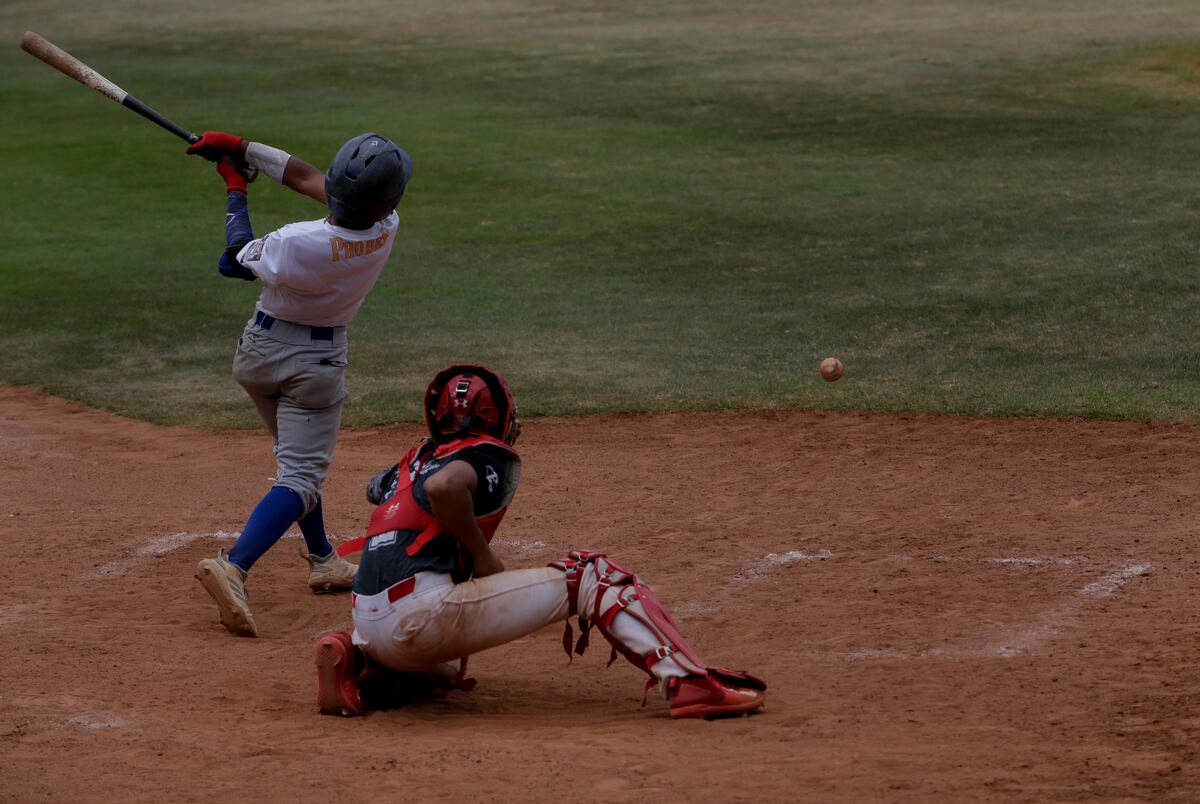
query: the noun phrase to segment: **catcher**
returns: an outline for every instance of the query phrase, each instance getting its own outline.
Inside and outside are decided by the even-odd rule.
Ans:
[[[315,647],[319,709],[324,714],[351,716],[426,694],[441,695],[450,688],[470,689],[475,681],[464,677],[469,655],[520,638],[556,621],[567,621],[563,645],[570,656],[572,637],[570,618],[578,616],[581,633],[574,651],[583,654],[591,627],[597,628],[614,650],[650,676],[645,691],[659,685],[675,718],[713,718],[749,713],[763,706],[765,683],[749,673],[708,666],[685,641],[671,617],[641,579],[600,552],[579,549],[543,568],[508,570],[489,545],[518,486],[521,462],[513,447],[519,433],[518,409],[503,378],[481,365],[454,365],[439,372],[428,387],[424,405],[428,434],[395,465],[378,473],[368,485],[367,498],[377,505],[364,536],[342,546],[343,553],[363,547],[352,595],[353,635],[341,631],[320,637]]]

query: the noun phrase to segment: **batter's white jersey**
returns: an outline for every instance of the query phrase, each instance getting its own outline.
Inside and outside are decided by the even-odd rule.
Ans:
[[[394,211],[367,230],[354,230],[332,225],[327,219],[292,223],[245,245],[237,256],[238,261],[265,283],[256,307],[270,316],[302,325],[326,327],[345,326],[353,318],[377,280],[390,254],[399,222],[398,214]]]

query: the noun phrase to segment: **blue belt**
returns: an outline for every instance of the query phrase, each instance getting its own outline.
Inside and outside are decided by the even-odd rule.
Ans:
[[[310,326],[312,340],[324,340],[332,342],[334,339],[334,327],[324,327]],[[275,318],[259,310],[255,316],[255,324],[268,332],[278,319]]]

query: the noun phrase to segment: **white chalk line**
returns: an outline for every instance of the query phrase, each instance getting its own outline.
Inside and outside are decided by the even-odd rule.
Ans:
[[[746,581],[762,579],[773,570],[804,561],[817,561],[832,558],[834,554],[827,549],[821,549],[814,553],[808,553],[802,550],[794,550],[783,553],[770,553],[761,557],[748,567],[729,577],[729,581]]]
[[[973,564],[980,563],[1014,567],[1063,567],[1092,561],[1089,557],[1080,555],[1061,557],[1044,556],[978,557],[956,557],[943,555],[927,556],[918,556],[898,554],[888,556],[889,560],[900,562],[912,562],[921,561],[933,563],[966,563]]]
[[[548,545],[544,542],[540,540],[530,540],[503,538],[494,538],[491,543],[497,546],[503,547],[515,554],[517,558],[532,556],[548,549]]]
[[[1149,574],[1154,567],[1150,562],[1132,561],[1075,590],[1072,600],[1046,612],[1034,623],[1014,630],[1000,639],[980,647],[937,646],[919,651],[907,651],[889,648],[861,648],[846,652],[824,653],[820,655],[851,661],[925,658],[969,658],[992,657],[1008,658],[1029,654],[1077,623],[1080,610],[1090,601],[1114,596],[1131,580]],[[887,559],[903,562],[962,563],[990,565],[999,568],[1024,569],[1059,568],[1095,563],[1095,559],[1083,555],[1061,556],[1031,556],[971,557],[892,555]],[[761,581],[772,572],[799,562],[836,558],[831,550],[823,548],[815,552],[800,550],[766,554],[727,580],[741,583]],[[683,616],[706,616],[720,611],[720,606],[703,600],[689,600],[680,608]]]
[[[111,713],[79,713],[67,719],[65,724],[88,730],[97,730],[113,728],[125,728],[133,725],[132,721]]]
[[[1079,590],[1080,595],[1088,597],[1110,597],[1129,580],[1148,574],[1152,570],[1152,565],[1148,563],[1130,563],[1124,567],[1103,577],[1099,580],[1086,585]]]
[[[989,558],[983,559],[984,563],[1006,566],[1039,567],[1050,566],[1070,566],[1091,560],[1084,556],[1072,556],[1070,557],[1011,557]]]
[[[721,612],[721,607],[717,604],[698,599],[691,599],[670,607],[672,614],[678,619],[684,620],[712,615]]]
[[[1130,562],[1118,569],[1108,573],[1098,580],[1084,585],[1076,590],[1075,598],[1043,614],[1038,622],[1016,630],[1007,637],[982,649],[980,655],[994,655],[1006,658],[1030,654],[1042,644],[1059,636],[1067,629],[1077,624],[1081,611],[1089,601],[1113,596],[1126,584],[1133,579],[1149,574],[1154,566],[1147,562]]]
[[[151,557],[159,557],[201,539],[235,538],[238,534],[219,530],[211,532],[179,532],[161,535],[153,538],[136,548],[131,554],[99,567],[94,571],[96,575],[119,576],[127,574],[134,566]]]
[[[1091,558],[1081,555],[1060,557],[1046,556],[972,557],[955,557],[943,555],[921,556],[896,554],[887,556],[888,561],[911,562],[989,564],[1004,567],[1024,568],[1037,567],[1063,567],[1090,562]],[[803,561],[821,561],[835,557],[834,553],[825,547],[813,552],[798,550],[766,554],[728,578],[732,581],[754,581],[762,579],[773,571]]]
[[[1131,580],[1147,575],[1154,569],[1150,562],[1130,562],[1098,579],[1077,589],[1072,599],[1046,612],[1034,623],[1014,630],[1000,639],[978,647],[939,646],[919,651],[865,648],[847,652],[822,653],[818,655],[852,661],[900,659],[951,658],[1009,658],[1031,654],[1044,643],[1061,636],[1063,632],[1078,624],[1079,616],[1088,603],[1097,599],[1112,597]]]
[[[137,565],[150,558],[162,556],[200,540],[222,540],[235,541],[240,535],[240,531],[217,530],[205,532],[180,532],[165,534],[151,538],[126,555],[109,563],[96,568],[93,574],[105,576],[124,576]],[[296,540],[304,538],[298,530],[293,529],[284,534],[283,540]],[[341,537],[331,532],[327,536],[334,542],[340,541]]]
[[[33,604],[20,603],[0,605],[0,626],[13,623],[18,623],[25,619],[24,615],[34,609]]]

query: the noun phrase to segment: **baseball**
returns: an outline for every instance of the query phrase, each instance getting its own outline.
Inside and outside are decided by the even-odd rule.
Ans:
[[[841,360],[835,357],[827,357],[820,362],[820,373],[822,378],[828,382],[833,382],[841,378],[844,372],[844,366]]]

